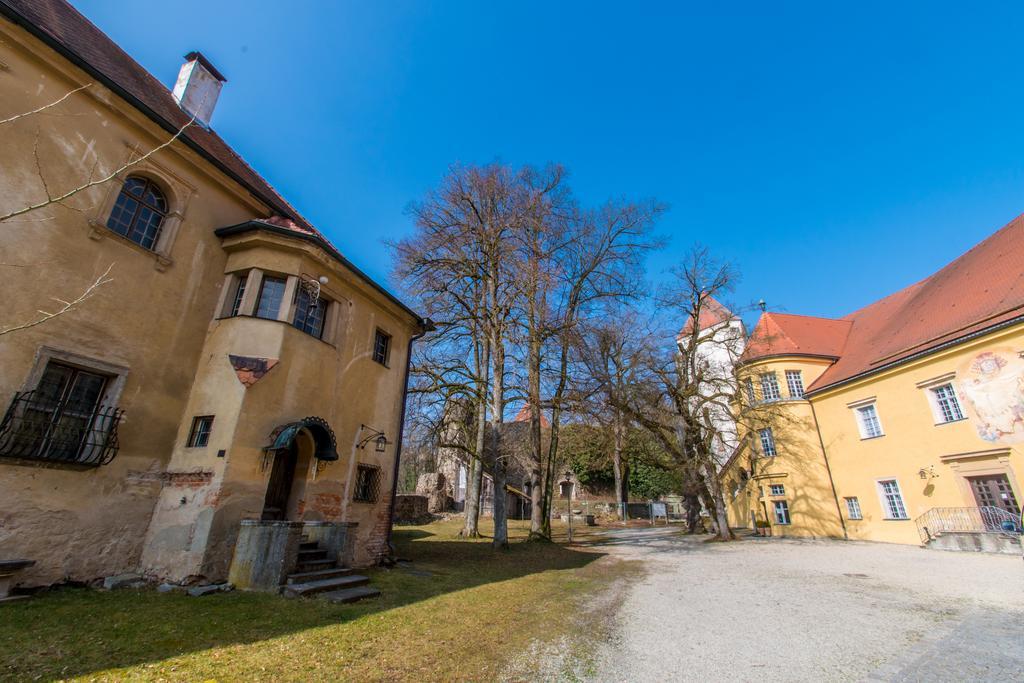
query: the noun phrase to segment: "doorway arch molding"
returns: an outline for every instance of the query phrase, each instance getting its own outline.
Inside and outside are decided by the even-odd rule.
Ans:
[[[318,460],[326,462],[333,462],[339,459],[337,451],[335,434],[327,421],[319,416],[307,416],[301,420],[288,423],[276,427],[271,433],[269,438],[270,444],[263,449],[267,452],[271,452],[290,447],[293,441],[302,430],[306,430],[312,438],[315,444],[314,457]]]

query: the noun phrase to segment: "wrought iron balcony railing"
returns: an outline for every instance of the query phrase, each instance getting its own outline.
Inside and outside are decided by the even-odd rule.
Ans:
[[[117,427],[124,411],[116,407],[103,405],[85,406],[69,401],[57,401],[37,396],[35,390],[16,394],[0,425],[0,457],[4,457],[90,466],[107,465],[116,455],[119,449]]]
[[[942,507],[932,508],[915,520],[922,542],[926,543],[932,538],[947,532],[1003,533],[1021,534],[1021,522],[1014,515],[1000,508],[992,506],[980,507]]]

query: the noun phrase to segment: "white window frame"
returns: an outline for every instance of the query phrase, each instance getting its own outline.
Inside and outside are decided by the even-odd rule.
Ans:
[[[848,519],[853,520],[862,520],[863,518],[862,510],[857,496],[848,496],[843,499],[846,503],[848,514]]]
[[[791,514],[786,500],[775,500],[773,503],[773,513],[775,517],[775,523],[778,525],[791,525]],[[784,512],[785,521],[780,521],[780,509]]]
[[[761,429],[760,429],[758,433],[761,445],[762,454],[766,457],[773,457],[777,456],[777,449],[773,433],[771,427],[766,427]]]
[[[760,374],[760,379],[762,398],[763,401],[767,402],[780,400],[782,398],[780,385],[775,371],[770,371]]]
[[[770,496],[785,496],[785,488],[784,484],[770,484]]]
[[[747,394],[748,399],[750,404],[753,405],[757,403],[756,393],[754,383],[752,378],[747,377],[745,381],[745,387]]]
[[[853,410],[853,416],[857,424],[860,436],[862,440],[873,439],[885,436],[885,432],[883,424],[882,424],[875,397],[849,403],[848,402],[847,407]],[[869,430],[867,421],[864,416],[869,409],[872,413],[878,430],[878,434],[872,434]]]
[[[805,388],[803,383],[801,370],[785,370],[785,374],[789,396],[791,399],[804,399]],[[797,389],[794,391],[794,386]]]
[[[876,484],[884,519],[896,521],[904,521],[910,519],[908,508],[900,486],[896,477],[889,477],[876,480]],[[888,494],[885,484],[892,483],[895,487],[895,493],[903,516],[894,515],[889,503]]]
[[[965,420],[966,416],[956,388],[952,381],[926,388],[930,406],[931,406],[936,425],[948,424]],[[949,418],[943,405],[943,400],[950,401]],[[944,397],[939,393],[948,391],[948,395]]]

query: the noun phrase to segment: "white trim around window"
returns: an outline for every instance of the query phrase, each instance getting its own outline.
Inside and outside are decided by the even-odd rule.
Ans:
[[[853,520],[862,520],[863,518],[862,511],[860,506],[859,499],[855,496],[849,496],[844,498],[847,507],[848,515],[848,519]]]
[[[886,435],[885,434],[874,397],[871,398],[847,404],[852,410],[862,440],[876,438]]]
[[[936,425],[940,425],[965,420],[966,416],[954,384],[951,380],[944,383],[934,384],[923,388],[927,398]]]
[[[897,479],[893,478],[882,478],[875,481],[884,519],[897,521],[910,519],[902,492]]]

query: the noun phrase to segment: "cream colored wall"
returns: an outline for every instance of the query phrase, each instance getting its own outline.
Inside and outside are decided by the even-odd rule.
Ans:
[[[165,489],[157,509],[142,565],[148,573],[181,578],[195,573],[218,579],[226,575],[239,520],[260,518],[271,467],[265,466],[263,449],[273,428],[311,415],[325,418],[335,432],[340,460],[325,467],[314,479],[313,467],[296,473],[305,475],[304,493],[294,501],[292,519],[358,522],[355,563],[367,564],[377,560],[383,551],[401,403],[408,340],[413,331],[407,314],[391,309],[314,247],[261,233],[234,238],[225,244],[230,253],[225,272],[233,273],[254,268],[281,275],[304,273],[330,278],[321,294],[341,309],[337,330],[330,343],[318,340],[284,322],[243,316],[213,320],[186,415],[216,415],[210,446],[203,449],[184,448],[189,422],[183,419],[170,469],[174,471],[210,471],[209,481],[193,492],[185,489],[193,483],[184,479],[184,487]],[[353,502],[351,486],[357,461],[381,467],[381,495],[376,504]],[[229,354],[279,359],[279,363],[251,387],[243,388],[228,360]],[[378,326],[393,335],[389,368],[372,360],[372,343]],[[371,446],[356,450],[355,443],[371,432],[359,432],[363,423],[383,431],[392,443],[383,454]],[[227,448],[226,458],[216,458],[217,448]]]
[[[104,229],[105,208],[120,187],[120,179],[100,184],[67,200],[66,207],[52,206],[0,223],[0,259],[5,279],[0,327],[33,319],[38,309],[52,310],[52,297],[75,298],[109,266],[112,281],[74,311],[39,326],[0,337],[0,409],[5,409],[16,391],[24,390],[40,349],[45,346],[128,369],[118,405],[127,411],[119,430],[121,451],[110,465],[81,471],[0,459],[0,556],[33,558],[38,564],[23,576],[31,583],[90,578],[135,567],[202,347],[204,335],[219,295],[226,257],[212,231],[217,226],[235,224],[262,211],[253,201],[221,189],[231,183],[213,178],[195,156],[176,145],[156,153],[141,169],[167,181],[175,190],[172,208],[183,213],[174,243],[163,260]],[[136,150],[149,151],[169,137],[95,83],[44,114],[30,116],[0,127],[0,214],[41,200],[45,196],[32,153],[35,146],[46,182],[55,195],[112,171]],[[0,21],[0,119],[51,103],[90,79],[18,29]]]
[[[1024,441],[1024,361],[1018,357],[1024,349],[1024,324],[1008,329],[901,366],[815,397],[814,401],[840,500],[846,496],[858,496],[864,520],[847,522],[850,538],[913,544],[921,542],[913,520],[934,507],[975,507],[976,502],[965,477],[980,474],[1006,473],[1019,503],[1023,501],[1024,452],[1020,444]],[[980,354],[993,351],[1005,359],[1006,391],[992,402],[1010,424],[1017,414],[1017,434],[992,441],[978,434],[987,419],[973,408],[963,390],[964,382],[973,382],[978,377],[969,370]],[[926,388],[916,385],[951,375],[967,420],[936,425]],[[906,521],[885,520],[876,482],[884,477],[897,479],[909,517]],[[854,414],[848,404],[873,397],[885,436],[862,440]]]
[[[841,537],[842,531],[809,401],[789,399],[785,370],[800,370],[805,389],[828,367],[830,361],[800,357],[775,357],[744,366],[740,371],[741,385],[747,376],[753,377],[757,391],[757,399],[761,400],[759,376],[766,372],[775,371],[784,401],[759,405],[756,409],[759,418],[772,429],[778,455],[764,458],[758,433],[754,431],[746,436],[749,447],[723,471],[721,478],[725,485],[730,525],[740,527],[751,527],[751,510],[759,520],[769,519],[774,536],[820,536]],[[775,523],[773,504],[774,500],[787,500],[792,524],[780,525]],[[740,469],[753,470],[753,475],[734,497],[732,482],[742,482]],[[785,496],[772,496],[769,490],[772,484],[784,485]],[[743,422],[754,428],[748,419]]]

